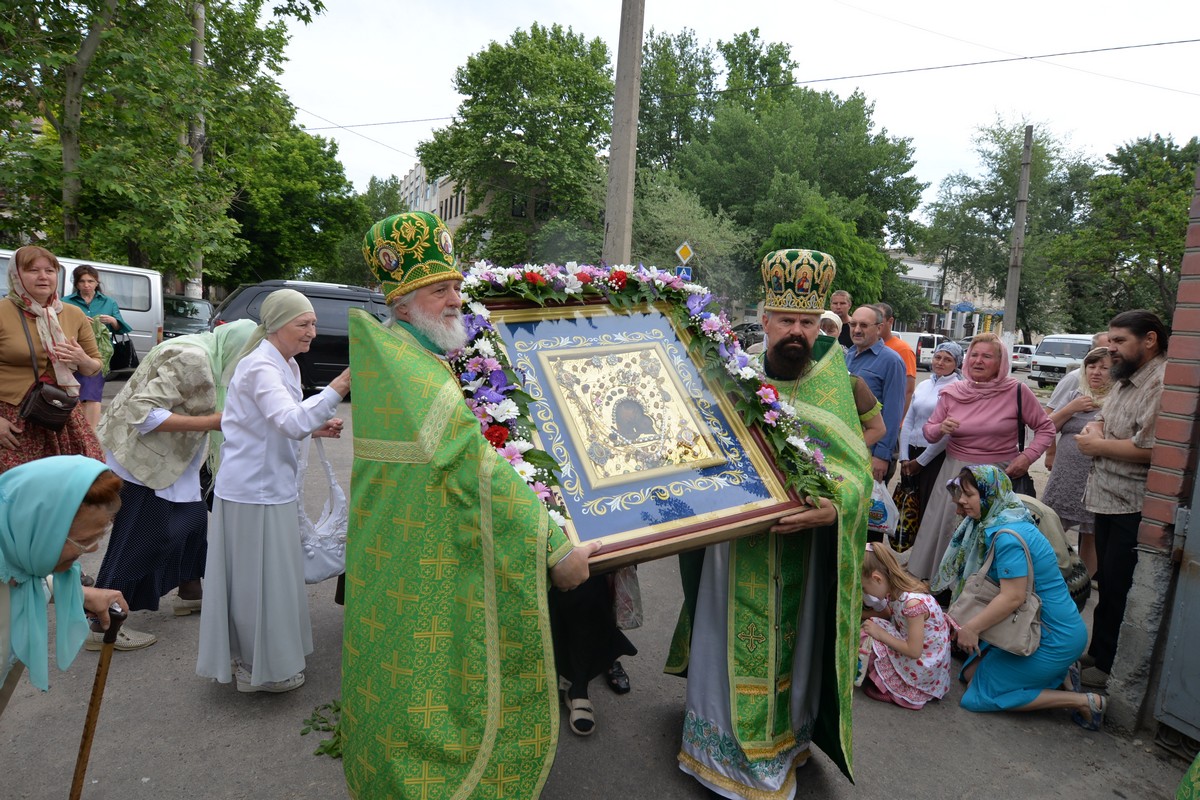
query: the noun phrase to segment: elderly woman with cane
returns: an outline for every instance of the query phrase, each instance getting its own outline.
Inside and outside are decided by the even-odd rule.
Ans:
[[[305,585],[297,503],[298,453],[300,441],[310,436],[339,437],[343,421],[334,417],[339,402],[350,390],[349,369],[340,374],[322,392],[303,400],[296,355],[307,351],[317,333],[316,316],[308,299],[297,291],[285,289],[272,292],[261,305],[262,322],[253,332],[233,371],[221,424],[223,434],[206,562],[205,611],[202,615],[197,674],[226,683],[236,679],[238,692],[287,692],[304,683],[305,656],[312,652],[312,638]]]
[[[0,476],[0,714],[19,680],[23,666],[28,668],[30,683],[44,691],[49,689],[49,621],[43,579],[50,574],[56,608],[55,651],[59,669],[69,668],[89,632],[85,612],[98,618],[102,627],[108,629],[110,605],[127,606],[120,591],[83,587],[77,559],[84,553],[95,551],[109,531],[120,502],[121,480],[101,462],[82,456],[52,456],[12,468]]]
[[[233,366],[256,324],[250,320],[238,320],[208,332],[172,338],[154,348],[104,412],[98,431],[109,467],[124,480],[121,509],[95,585],[119,590],[130,600],[130,610],[158,610],[160,598],[178,587],[173,609],[177,617],[200,611],[207,545],[208,509],[202,497],[200,471],[210,453],[210,435],[219,432],[227,382]],[[123,628],[117,633],[116,650],[135,650],[155,643],[155,635]],[[102,632],[93,629],[86,646],[90,649],[101,648]]]

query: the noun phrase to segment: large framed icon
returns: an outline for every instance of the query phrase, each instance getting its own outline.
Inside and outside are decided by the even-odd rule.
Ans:
[[[690,331],[676,324],[662,303],[620,310],[607,304],[537,307],[497,304],[491,308],[491,321],[503,341],[511,363],[525,378],[525,390],[536,400],[530,407],[539,439],[535,445],[551,454],[561,466],[561,494],[569,516],[567,534],[575,543],[602,542],[591,562],[594,568],[605,569],[649,560],[762,531],[802,505],[786,487],[762,435],[742,423],[728,398],[690,355]]]

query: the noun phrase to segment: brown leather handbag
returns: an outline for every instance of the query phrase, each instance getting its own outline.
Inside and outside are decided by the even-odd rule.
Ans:
[[[25,314],[22,310],[20,315],[26,339],[29,346],[35,381],[26,394],[19,407],[19,417],[52,431],[62,431],[78,403],[78,398],[69,395],[57,385],[41,380],[37,365],[35,353]]]

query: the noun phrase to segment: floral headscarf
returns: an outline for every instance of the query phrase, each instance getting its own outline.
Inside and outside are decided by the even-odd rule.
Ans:
[[[49,298],[47,305],[43,306],[33,298],[23,284],[17,265],[23,247],[18,249],[9,260],[8,275],[8,298],[24,312],[35,318],[36,333],[50,359],[55,377],[55,384],[71,396],[79,396],[80,387],[70,368],[50,354],[53,346],[66,344],[67,338],[61,327],[58,317],[64,307],[56,289]],[[50,256],[52,262],[60,272],[61,268],[52,254],[42,248],[34,246],[34,259],[44,253]]]
[[[980,569],[987,555],[987,532],[1020,521],[1026,521],[1035,524],[1031,514],[1013,491],[1010,479],[1000,467],[988,464],[965,467],[972,474],[980,494],[980,519],[964,518],[954,533],[952,539],[930,584],[933,591],[938,592],[952,588],[952,601],[957,598],[967,578]],[[959,485],[957,476],[947,484],[948,491]]]

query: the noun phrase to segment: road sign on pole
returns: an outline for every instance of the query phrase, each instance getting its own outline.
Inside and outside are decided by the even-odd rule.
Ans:
[[[685,266],[694,254],[694,252],[689,243],[686,241],[681,244],[681,246],[675,251],[680,260],[680,266]]]
[[[688,282],[693,281],[692,272],[692,268],[682,265],[674,267],[675,275]]]

